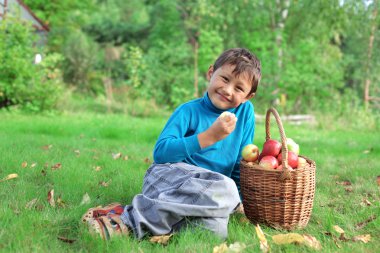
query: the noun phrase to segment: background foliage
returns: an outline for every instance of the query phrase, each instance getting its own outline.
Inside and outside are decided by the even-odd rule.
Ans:
[[[233,47],[245,47],[253,51],[261,59],[263,67],[263,78],[256,97],[256,111],[264,112],[268,106],[275,105],[284,113],[331,112],[331,107],[339,114],[363,107],[364,85],[366,79],[371,80],[370,97],[380,97],[379,77],[380,59],[379,34],[380,20],[374,14],[379,1],[353,0],[313,1],[309,0],[281,0],[277,1],[245,0],[228,1],[216,0],[162,0],[158,1],[118,0],[49,1],[45,0],[24,0],[26,4],[43,20],[50,26],[48,42],[44,50],[45,55],[53,54],[62,56],[61,63],[53,68],[62,73],[66,91],[73,91],[81,96],[88,96],[108,102],[108,109],[115,112],[118,103],[132,105],[138,100],[145,100],[149,104],[172,109],[185,101],[202,95],[207,86],[205,75],[208,68],[223,50]],[[27,67],[34,52],[32,31],[16,19],[10,18],[2,24],[2,30],[8,32],[1,35],[1,67],[0,105],[5,108],[15,104],[25,105],[40,98],[31,98],[28,89],[32,79],[37,86],[49,81],[35,74],[35,66]],[[378,100],[374,99],[369,104],[372,113],[379,111]],[[368,55],[371,27],[374,27],[372,53]],[[42,111],[45,107],[46,102],[36,102]],[[16,25],[22,34],[15,35]],[[47,89],[48,94],[58,94]],[[54,105],[52,97],[49,107]]]

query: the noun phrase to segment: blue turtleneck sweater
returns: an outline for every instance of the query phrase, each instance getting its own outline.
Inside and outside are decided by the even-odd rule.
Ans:
[[[220,110],[213,105],[206,92],[202,98],[196,99],[183,104],[178,107],[171,116],[160,135],[156,143],[154,151],[154,161],[157,163],[168,163],[183,162],[224,174],[234,180],[240,192],[240,172],[239,165],[241,158],[241,151],[244,146],[253,142],[255,122],[253,104],[249,101],[229,110],[237,116],[237,121],[235,130],[228,136],[212,145],[205,148],[201,149],[197,136],[198,134],[207,130],[224,110]]]

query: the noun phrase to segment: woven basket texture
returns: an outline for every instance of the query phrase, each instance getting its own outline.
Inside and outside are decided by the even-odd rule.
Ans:
[[[311,215],[313,205],[315,190],[315,179],[316,165],[314,161],[304,156],[299,155],[307,160],[307,165],[302,168],[297,168],[293,170],[288,164],[287,156],[288,152],[285,133],[279,116],[277,112],[274,108],[270,108],[267,112],[266,119],[266,140],[270,140],[270,115],[274,114],[280,132],[282,145],[282,160],[283,170],[265,169],[257,163],[247,162],[242,160],[240,164],[240,170],[241,190],[243,197],[243,203],[246,216],[253,224],[260,223],[279,229],[294,230],[292,229],[303,228],[307,225]]]

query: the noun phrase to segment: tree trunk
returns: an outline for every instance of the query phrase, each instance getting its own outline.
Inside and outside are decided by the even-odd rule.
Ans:
[[[376,24],[377,15],[378,11],[377,6],[377,0],[373,0],[373,6],[374,6],[372,14],[372,21],[371,30],[370,34],[368,47],[367,58],[365,73],[366,79],[365,78],[364,89],[364,100],[365,106],[367,109],[370,100],[369,91],[370,91],[371,79],[370,67],[371,65],[372,53],[375,36]]]
[[[195,41],[194,46],[194,97],[197,98],[199,93],[198,76],[198,43],[199,42]]]

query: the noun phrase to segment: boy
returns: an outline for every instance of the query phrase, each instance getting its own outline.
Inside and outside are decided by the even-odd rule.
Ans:
[[[254,133],[254,111],[253,106],[249,100],[254,97],[261,77],[261,68],[260,61],[251,53],[247,50],[242,48],[234,48],[223,52],[209,69],[207,73],[209,84],[207,91],[203,97],[186,103],[178,107],[169,119],[158,139],[154,151],[154,162],[145,174],[142,193],[135,196],[131,205],[126,206],[122,212],[120,206],[116,205],[104,208],[98,215],[90,215],[89,223],[98,231],[103,232],[104,236],[130,229],[139,240],[147,233],[155,235],[164,235],[177,230],[189,222],[200,225],[214,232],[222,238],[226,238],[229,215],[239,206],[240,172],[239,166],[242,148],[253,141]],[[110,210],[117,214],[106,215]],[[119,207],[119,212],[115,211]]]

